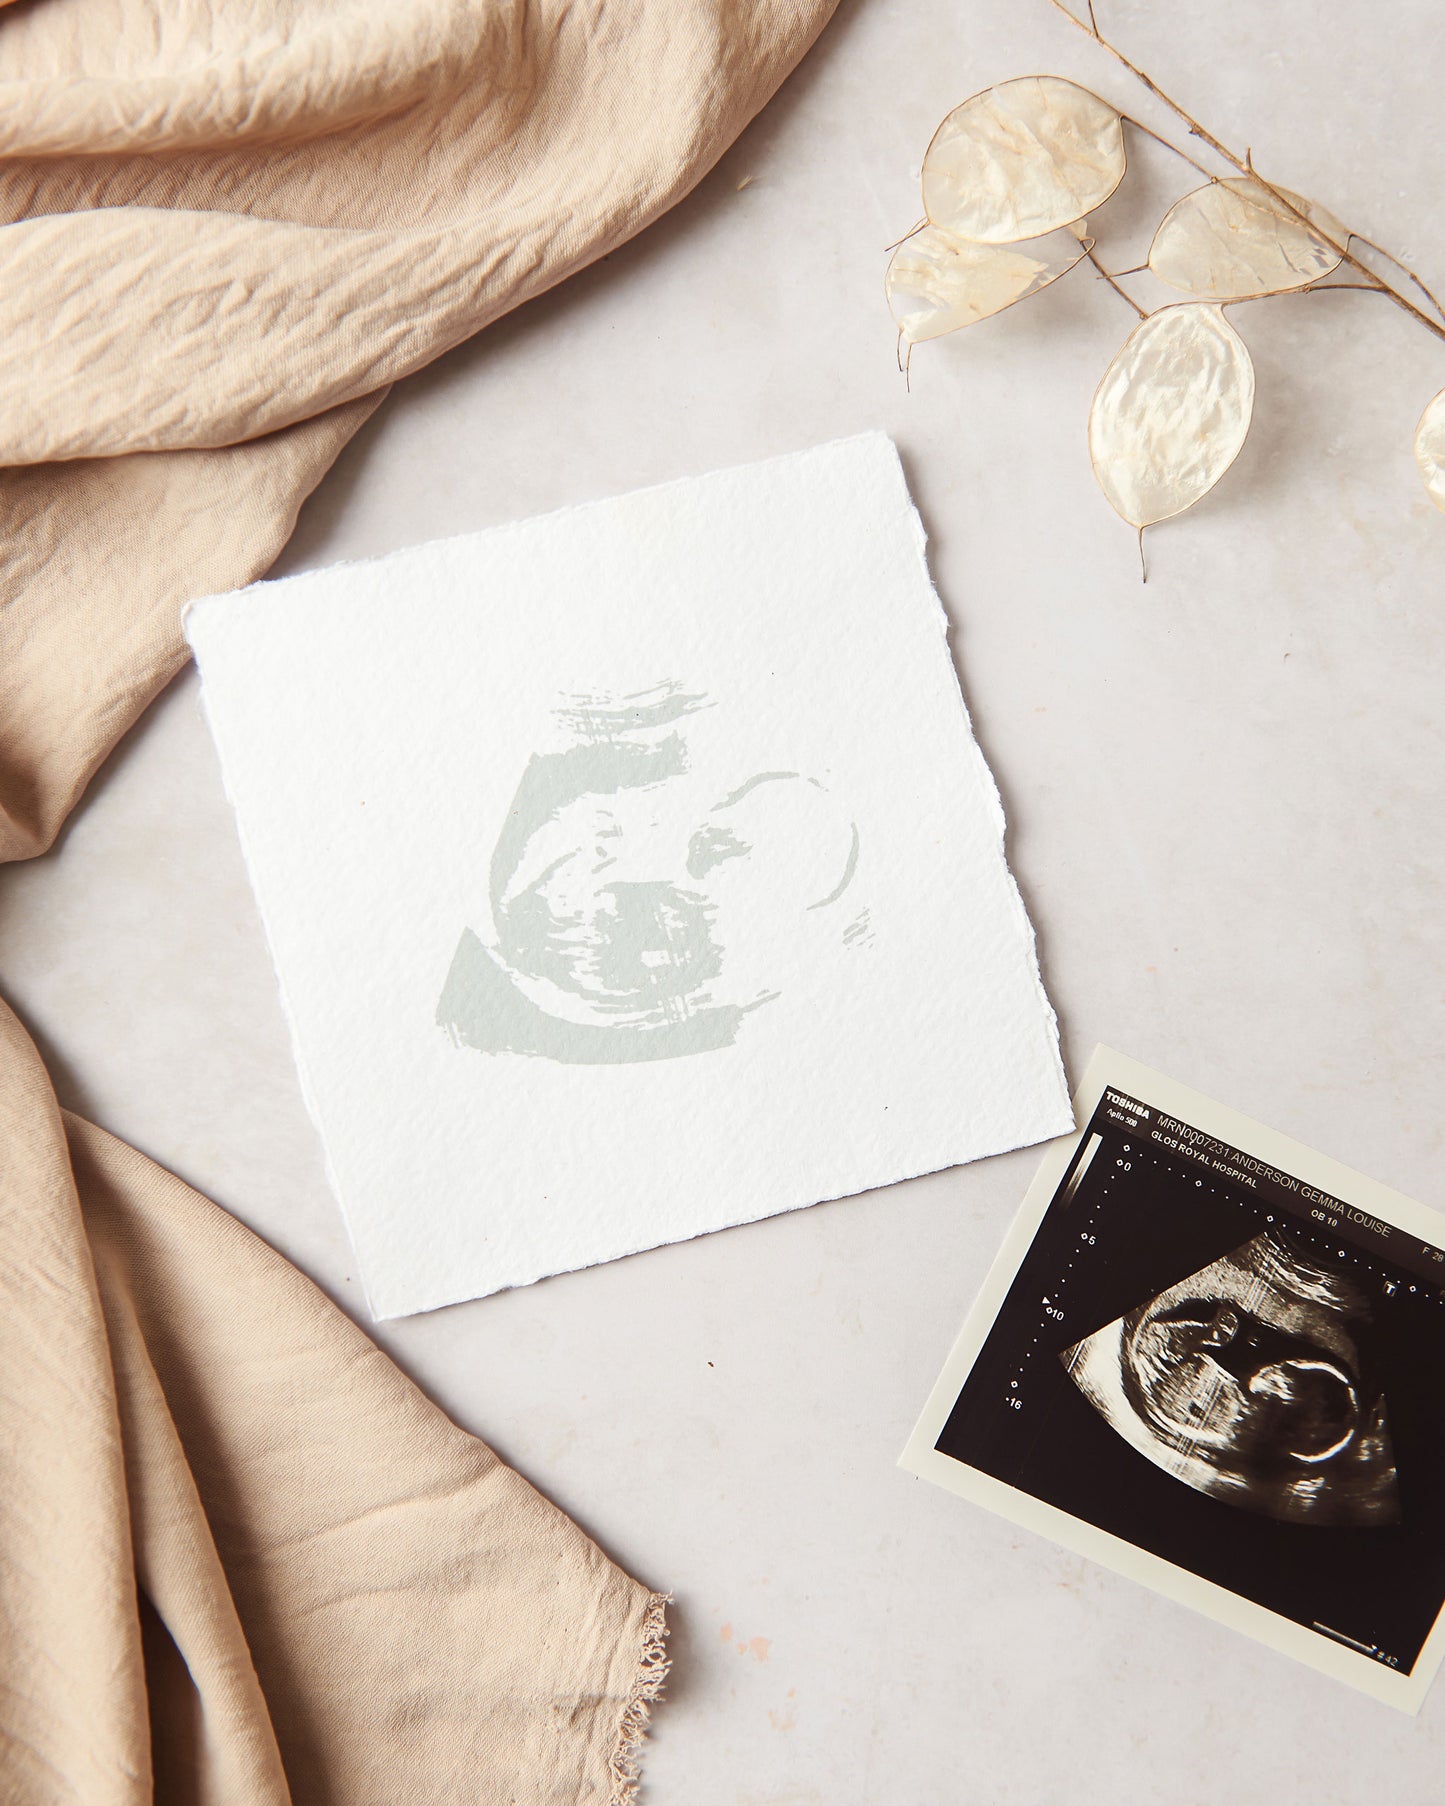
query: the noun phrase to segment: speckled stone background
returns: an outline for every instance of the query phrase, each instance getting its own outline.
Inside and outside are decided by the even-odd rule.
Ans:
[[[848,0],[782,95],[690,199],[643,238],[399,389],[312,500],[280,568],[296,571],[878,426],[896,436],[922,511],[974,722],[1010,812],[1010,855],[1032,913],[1072,1075],[1101,1038],[1434,1205],[1444,1202],[1445,520],[1423,497],[1409,450],[1418,411],[1445,382],[1445,349],[1376,297],[1354,294],[1264,301],[1235,315],[1257,361],[1257,423],[1240,461],[1205,505],[1151,537],[1149,586],[1140,588],[1134,542],[1092,486],[1083,439],[1089,396],[1132,316],[1085,267],[1015,312],[916,354],[905,393],[880,288],[885,248],[917,219],[917,164],[942,114],[989,81],[1044,70],[1077,76],[1158,123],[1127,80],[1042,0]],[[893,1461],[1037,1160],[1025,1152],[385,1327],[378,1338],[459,1420],[489,1440],[643,1579],[676,1592],[672,1699],[657,1717],[647,1796],[662,1806],[1104,1806],[1275,1806],[1298,1801],[1434,1806],[1445,1783],[1445,1688],[1413,1722],[899,1473]],[[0,984],[40,1039],[65,1098],[220,1200],[359,1312],[349,1252],[296,1084],[271,970],[190,673],[132,733],[49,858],[0,874]],[[1444,280],[1445,14],[1425,0],[1366,10],[1285,0],[1099,0],[1103,22],[1143,65],[1263,168]],[[1147,148],[1129,188],[1096,223],[1129,264],[1187,171]]]

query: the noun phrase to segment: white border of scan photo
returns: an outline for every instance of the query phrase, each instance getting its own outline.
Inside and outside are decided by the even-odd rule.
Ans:
[[[939,1452],[935,1445],[1105,1089],[1112,1086],[1359,1208],[1430,1246],[1445,1247],[1445,1219],[1440,1214],[1102,1045],[1095,1052],[1074,1098],[1077,1132],[1051,1145],[900,1459],[899,1466],[1302,1662],[1405,1712],[1417,1712],[1445,1655],[1445,1612],[1438,1617],[1410,1673],[1404,1674],[1110,1534]]]

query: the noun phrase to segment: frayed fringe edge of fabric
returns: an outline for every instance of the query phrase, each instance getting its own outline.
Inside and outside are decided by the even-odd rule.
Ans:
[[[609,1763],[611,1787],[607,1806],[635,1806],[652,1704],[660,1697],[670,1664],[665,1645],[668,1630],[666,1611],[671,1595],[652,1594],[644,1616],[642,1644],[630,1698],[623,1713]]]

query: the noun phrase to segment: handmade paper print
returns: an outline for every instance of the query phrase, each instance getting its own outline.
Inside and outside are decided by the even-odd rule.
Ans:
[[[1050,1156],[903,1459],[905,1465],[1402,1707],[1416,1708],[1440,1659],[1445,1556],[1438,1533],[1445,1489],[1445,1220],[1117,1055],[1100,1051],[1076,1100],[1083,1130]]]
[[[374,1311],[383,1317],[449,1303],[1036,1141],[1070,1125],[1054,1027],[1021,901],[1003,859],[1003,816],[966,715],[896,451],[880,434],[570,510],[542,519],[209,599],[189,611],[205,701],[280,980],[301,1076]]]

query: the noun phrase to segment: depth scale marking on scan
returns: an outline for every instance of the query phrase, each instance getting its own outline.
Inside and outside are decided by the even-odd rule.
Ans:
[[[1442,1655],[1440,1621],[1445,1599],[1445,1453],[1445,1218],[1109,1050],[1099,1050],[1075,1101],[1080,1132],[1051,1149],[903,1457],[904,1466],[1409,1711],[1417,1708]]]

